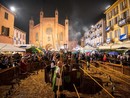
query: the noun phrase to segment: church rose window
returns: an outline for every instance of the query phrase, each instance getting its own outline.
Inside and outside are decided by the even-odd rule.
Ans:
[[[46,32],[49,36],[52,32],[52,27],[51,29],[50,27],[46,29]]]

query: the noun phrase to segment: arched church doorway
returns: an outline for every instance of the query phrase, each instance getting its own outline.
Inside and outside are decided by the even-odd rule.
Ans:
[[[45,50],[51,50],[53,48],[52,44],[47,44],[45,48],[47,49]]]

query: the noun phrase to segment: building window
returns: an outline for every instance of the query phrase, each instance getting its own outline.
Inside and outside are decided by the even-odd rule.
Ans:
[[[23,36],[23,41],[24,39],[24,34]]]
[[[7,36],[9,36],[9,28],[2,26],[2,33],[0,34]]]
[[[18,32],[16,32],[16,36],[18,39]]]
[[[112,40],[112,32],[110,32],[110,37]]]
[[[121,34],[121,30],[119,29],[118,29],[118,36],[119,38]]]
[[[116,31],[115,29],[115,38],[118,38],[118,30],[119,32],[118,28]]]
[[[128,34],[128,26],[125,26],[124,28],[124,32],[127,36]]]
[[[60,40],[63,41],[63,33],[61,31],[60,36]]]
[[[8,21],[8,13],[6,11],[4,16],[6,20],[7,19]]]
[[[52,32],[52,27],[51,29],[50,27],[46,29],[46,32],[49,36]]]
[[[124,0],[124,1],[120,3],[120,7],[121,11],[125,9],[126,7],[127,9],[127,0]]]
[[[50,41],[50,37],[48,35],[48,41]]]
[[[109,21],[109,26],[111,26],[111,21]]]
[[[16,44],[18,44],[18,41],[16,39]]]
[[[115,17],[114,22],[114,24],[117,24],[117,20],[118,22],[117,17]]]
[[[113,18],[112,17],[112,10],[108,15],[109,19]]]
[[[57,33],[57,39],[59,39],[59,35]]]
[[[115,15],[119,14],[118,13],[118,6],[113,10],[115,11]]]
[[[36,33],[36,41],[38,41],[38,33]]]
[[[121,18],[124,19],[126,19],[129,15],[129,11],[125,11],[125,12],[121,14]]]
[[[121,17],[117,16],[117,22],[119,22],[120,18]]]
[[[107,21],[109,18],[107,13],[106,16]]]
[[[115,9],[113,9],[112,12],[112,16],[115,16]]]

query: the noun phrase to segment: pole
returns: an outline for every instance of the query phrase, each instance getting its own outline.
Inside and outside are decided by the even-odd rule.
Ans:
[[[75,90],[78,97],[79,98],[80,98],[78,91],[74,83],[73,85]]]

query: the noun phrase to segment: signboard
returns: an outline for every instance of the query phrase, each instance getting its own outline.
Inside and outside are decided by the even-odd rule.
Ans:
[[[122,34],[121,36],[120,34],[120,40],[124,40],[127,39],[127,35],[126,34]]]

